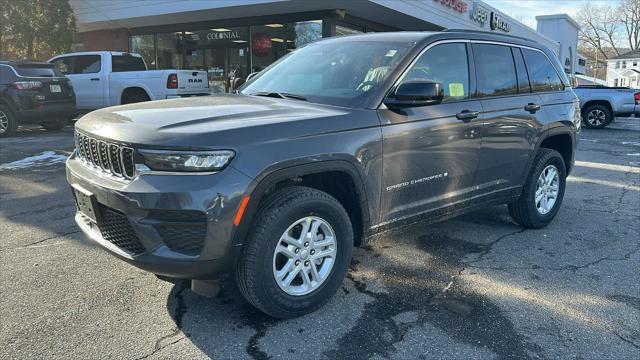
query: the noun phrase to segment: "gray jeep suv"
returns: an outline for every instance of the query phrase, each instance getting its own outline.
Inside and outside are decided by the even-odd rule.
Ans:
[[[293,317],[318,309],[335,293],[345,276],[354,246],[360,246],[374,235],[396,226],[440,220],[493,204],[507,204],[514,221],[527,228],[539,228],[549,224],[559,211],[568,174],[572,168],[580,121],[579,104],[554,54],[536,42],[509,36],[466,31],[383,33],[331,38],[307,45],[282,58],[246,83],[237,94],[150,102],[107,108],[87,114],[76,123],[76,150],[66,163],[67,177],[77,202],[76,221],[85,234],[112,254],[140,268],[166,277],[207,280],[234,273],[243,296],[260,310],[275,317]]]

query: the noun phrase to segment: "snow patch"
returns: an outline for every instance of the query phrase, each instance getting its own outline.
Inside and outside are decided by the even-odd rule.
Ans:
[[[31,167],[52,165],[59,163],[64,163],[69,156],[65,153],[53,151],[45,151],[45,152],[19,160],[12,162],[0,165],[0,170],[9,170],[22,169]]]

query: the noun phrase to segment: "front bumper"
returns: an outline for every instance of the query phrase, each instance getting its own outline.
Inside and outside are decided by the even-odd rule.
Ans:
[[[86,165],[73,154],[67,162],[67,179],[70,185],[93,195],[99,215],[97,224],[90,221],[88,217],[77,211],[75,219],[84,234],[113,255],[141,269],[167,277],[191,279],[214,279],[233,270],[241,245],[233,242],[234,230],[233,220],[245,190],[251,182],[250,178],[230,167],[219,173],[207,175],[168,175],[146,174],[140,175],[129,181],[112,178]]]

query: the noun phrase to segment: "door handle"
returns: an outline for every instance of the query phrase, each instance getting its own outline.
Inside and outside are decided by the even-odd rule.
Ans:
[[[98,81],[101,79],[97,78],[91,78],[90,81]]]
[[[473,119],[477,118],[479,116],[479,112],[477,111],[463,110],[455,115],[458,120],[461,120],[466,123]]]
[[[529,112],[533,114],[541,109],[541,106],[538,104],[532,103],[530,103],[524,106],[524,110]]]

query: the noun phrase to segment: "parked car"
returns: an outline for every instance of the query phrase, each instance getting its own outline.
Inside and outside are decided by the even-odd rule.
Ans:
[[[63,74],[72,81],[77,94],[77,107],[82,110],[91,110],[116,105],[140,102],[145,101],[205,95],[209,95],[207,72],[190,70],[148,70],[143,58],[137,54],[121,52],[95,51],[93,52],[82,52],[59,55],[49,60]]]
[[[0,60],[0,137],[6,137],[14,134],[19,124],[28,123],[34,123],[42,125],[46,130],[60,130],[76,112],[74,91],[69,81],[49,63],[36,61],[20,61]]]
[[[549,224],[559,211],[568,175],[574,164],[576,143],[581,121],[578,101],[552,52],[535,41],[475,31],[379,33],[324,39],[296,50],[255,76],[235,94],[119,106],[92,112],[76,122],[76,150],[66,163],[67,178],[73,189],[78,207],[75,220],[84,233],[115,256],[138,267],[166,277],[207,280],[234,272],[241,292],[254,306],[274,317],[288,318],[313,311],[328,301],[341,284],[349,266],[353,247],[365,244],[371,236],[394,227],[437,221],[494,204],[507,204],[512,218],[526,228],[540,228]]]
[[[584,125],[590,128],[594,128],[598,129],[606,127],[615,120],[615,117],[629,117],[633,116],[640,117],[640,90],[623,87],[609,87],[598,85],[583,85],[575,88],[574,91],[580,100],[581,104],[581,109]]]

